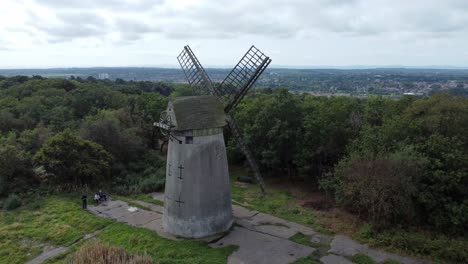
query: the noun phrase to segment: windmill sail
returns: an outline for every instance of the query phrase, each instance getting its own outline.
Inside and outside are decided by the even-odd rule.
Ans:
[[[212,83],[209,77],[203,67],[198,60],[188,45],[183,48],[183,50],[177,58],[181,67],[182,68],[187,80],[191,86],[196,87],[194,88],[200,89],[209,94],[215,95],[212,87]]]
[[[251,47],[244,56],[232,70],[228,76],[224,80],[218,88],[218,93],[223,95],[226,102],[225,111],[227,114],[231,110],[236,107],[243,97],[270,63],[272,60],[254,46],[252,45]]]
[[[225,103],[225,107],[224,111],[227,117],[227,123],[238,145],[244,154],[254,174],[263,194],[265,194],[265,185],[259,169],[251,151],[245,141],[239,128],[232,117],[229,113],[240,101],[269,64],[271,60],[254,46],[251,47],[244,56],[220,85],[215,87],[204,69],[188,45],[186,45],[178,58],[178,60],[190,85],[217,97]]]

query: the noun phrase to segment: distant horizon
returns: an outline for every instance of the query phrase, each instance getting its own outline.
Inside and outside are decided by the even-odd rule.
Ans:
[[[298,65],[299,66],[292,65],[277,65],[271,64],[268,69],[294,69],[301,70],[314,69],[321,70],[319,69],[354,70],[379,69],[415,69],[448,70],[468,70],[468,66],[439,65],[320,65],[314,66]],[[8,67],[4,68],[0,67],[0,70],[6,71],[13,70],[42,70],[65,69],[98,69],[129,68],[148,68],[171,69],[180,69],[180,65],[147,65],[137,66],[133,65],[131,66],[77,66],[37,67],[16,67],[10,68]],[[236,65],[205,65],[205,69],[231,69]]]

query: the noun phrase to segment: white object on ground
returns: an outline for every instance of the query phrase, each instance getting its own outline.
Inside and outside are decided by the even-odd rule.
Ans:
[[[130,206],[129,208],[128,206],[128,211],[133,212],[135,212],[139,210],[137,209],[139,208]]]

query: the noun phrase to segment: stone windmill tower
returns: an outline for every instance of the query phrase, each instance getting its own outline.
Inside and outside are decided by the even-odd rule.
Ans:
[[[163,227],[168,232],[182,237],[195,238],[205,237],[226,231],[232,224],[232,210],[229,186],[229,175],[225,144],[223,134],[223,128],[227,127],[235,138],[240,148],[245,155],[254,173],[263,193],[265,192],[263,182],[257,164],[243,138],[240,131],[230,113],[235,108],[272,60],[253,46],[252,46],[221,84],[213,84],[189,46],[185,46],[178,58],[180,64],[190,85],[205,92],[207,95],[176,98],[169,102],[167,109],[161,115],[160,121],[156,124],[169,139],[167,162],[165,196],[165,209],[163,219]]]

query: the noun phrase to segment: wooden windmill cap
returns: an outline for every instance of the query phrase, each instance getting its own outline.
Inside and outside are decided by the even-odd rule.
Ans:
[[[173,117],[175,117],[174,124],[175,125],[174,130],[182,131],[185,130],[191,130],[215,128],[224,127],[226,124],[226,115],[225,115],[222,103],[216,97],[207,95],[205,96],[194,96],[178,97],[171,100],[169,110],[173,111]]]

